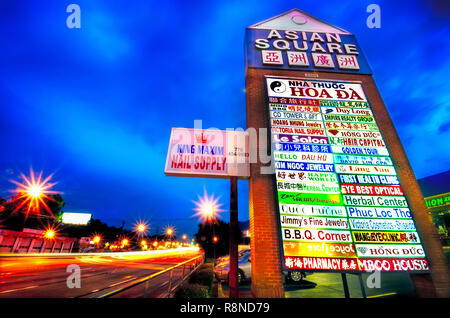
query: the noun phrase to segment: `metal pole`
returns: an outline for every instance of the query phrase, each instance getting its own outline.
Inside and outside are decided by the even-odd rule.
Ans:
[[[239,298],[238,273],[238,248],[236,240],[238,228],[238,212],[237,189],[237,177],[230,177],[230,213],[229,236],[229,263],[230,261],[229,270],[229,298]]]
[[[350,298],[349,290],[348,287],[347,278],[345,273],[341,273],[341,275],[343,283],[345,298]]]
[[[216,245],[214,240],[215,236],[215,227],[214,209],[214,205],[212,208],[212,223],[211,221],[212,227],[212,238],[211,240],[213,244],[213,257],[215,263],[216,257]]]
[[[360,285],[361,290],[362,294],[362,297],[365,298],[366,298],[366,294],[364,285],[362,277],[362,274],[358,274]]]

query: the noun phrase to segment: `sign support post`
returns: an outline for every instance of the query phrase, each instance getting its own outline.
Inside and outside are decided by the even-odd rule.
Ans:
[[[238,212],[237,189],[237,177],[230,177],[230,205],[229,244],[229,253],[230,257],[229,262],[229,298],[239,298],[238,265],[238,245],[236,240],[238,228]]]
[[[242,131],[224,131],[213,129],[199,129],[173,128],[171,134],[165,169],[165,174],[170,176],[222,178],[230,180],[230,213],[229,236],[229,285],[230,289],[229,294],[230,298],[239,298],[238,279],[238,243],[236,239],[238,236],[238,213],[237,190],[237,178],[246,179],[250,178],[249,149],[248,134]],[[216,245],[214,228],[215,224],[212,224],[214,255],[214,259],[216,255]],[[213,221],[215,219],[213,209]]]
[[[362,277],[362,276],[361,272],[360,274],[358,274],[359,281],[362,295],[363,298],[367,298],[366,295],[365,289]]]
[[[350,298],[349,290],[348,285],[347,278],[345,273],[341,273],[342,280],[344,289],[345,298]]]

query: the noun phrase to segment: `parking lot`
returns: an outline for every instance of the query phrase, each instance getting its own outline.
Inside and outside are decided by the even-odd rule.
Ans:
[[[306,277],[302,282],[285,284],[285,298],[343,298],[345,297],[341,273],[318,273],[316,272]],[[364,290],[367,298],[383,298],[406,297],[416,297],[414,286],[409,274],[401,273],[380,273],[379,288],[375,286],[369,289],[368,285],[371,286],[370,282],[374,283],[373,276],[369,278],[369,284],[366,283],[371,273],[365,273],[360,276],[364,286]],[[350,294],[350,298],[363,298],[359,276],[354,274],[346,274]],[[251,281],[245,281],[240,286],[240,297],[245,298],[251,298]],[[444,252],[450,266],[450,249],[444,249]],[[222,283],[223,294],[228,295],[228,284]]]

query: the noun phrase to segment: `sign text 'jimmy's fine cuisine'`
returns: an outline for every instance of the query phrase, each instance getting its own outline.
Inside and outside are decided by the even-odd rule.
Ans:
[[[266,77],[271,128],[272,148],[275,170],[285,269],[294,269],[326,271],[346,271],[350,272],[380,270],[385,271],[429,271],[429,266],[407,202],[387,147],[377,124],[361,83]]]

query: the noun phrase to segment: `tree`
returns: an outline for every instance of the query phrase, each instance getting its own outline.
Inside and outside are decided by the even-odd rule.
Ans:
[[[199,244],[201,248],[205,250],[205,256],[208,258],[216,257],[227,255],[229,252],[229,223],[224,222],[220,220],[217,220],[213,223],[204,222],[198,225],[198,231],[195,235],[196,240]],[[235,239],[239,244],[242,240],[242,234],[239,230]],[[213,238],[215,235],[218,239],[217,242],[214,242]]]
[[[39,212],[33,211],[28,211],[28,206],[25,204],[21,205],[23,199],[18,199],[18,196],[14,196],[8,201],[4,199],[0,199],[0,224],[9,229],[13,230],[20,231],[24,228],[29,228],[42,229],[46,226],[56,223],[58,214],[65,205],[65,201],[60,194],[54,194],[42,199],[48,207],[49,211],[44,207],[42,205]]]

